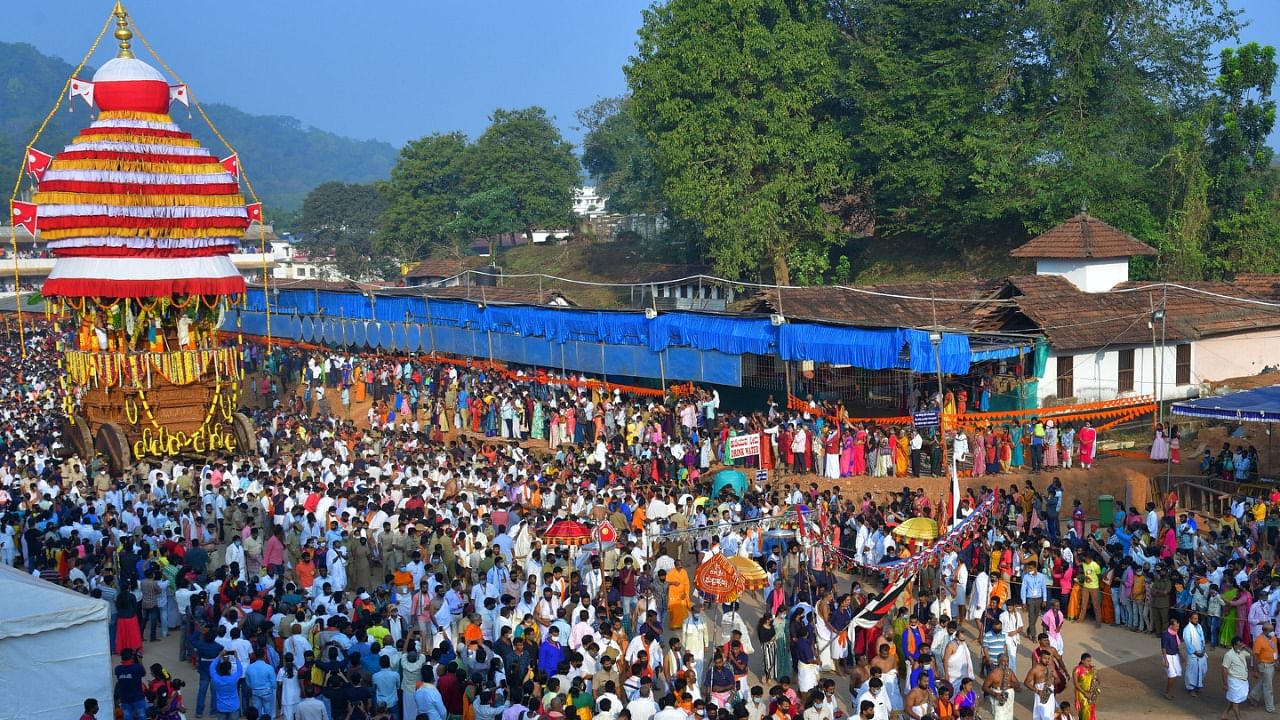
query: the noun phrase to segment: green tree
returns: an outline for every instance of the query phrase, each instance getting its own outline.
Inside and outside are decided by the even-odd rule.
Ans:
[[[385,206],[384,198],[375,186],[364,184],[350,184],[332,181],[321,184],[308,193],[303,202],[297,225],[298,231],[306,234],[308,243],[330,250],[344,243],[366,248],[376,231]]]
[[[790,263],[799,256],[809,270],[825,270],[825,247],[839,239],[838,224],[823,205],[848,187],[848,147],[831,113],[837,65],[832,51],[838,34],[817,0],[672,0],[645,10],[636,55],[625,69],[638,123],[655,148],[667,201],[675,212],[699,226],[718,271],[733,277],[769,273],[779,284],[791,282]]]
[[[1221,254],[1215,255],[1213,268],[1218,274],[1227,275],[1242,272],[1280,273],[1280,200],[1273,191],[1271,195],[1264,194],[1260,189],[1246,195],[1240,208],[1228,211],[1215,221],[1215,230]]]
[[[492,198],[502,197],[510,202],[517,222],[515,228],[529,236],[536,229],[554,230],[568,227],[571,221],[573,189],[579,182],[580,165],[570,143],[565,140],[544,109],[537,106],[518,110],[496,110],[487,129],[466,152],[464,186],[467,195]]]
[[[1224,208],[1242,209],[1247,196],[1273,182],[1272,163],[1275,151],[1267,145],[1267,139],[1275,124],[1277,103],[1270,97],[1278,74],[1275,47],[1249,43],[1237,49],[1224,48],[1220,57],[1220,69],[1215,92],[1210,101],[1212,119],[1209,131],[1212,153],[1211,170],[1213,177],[1213,203]]]
[[[1209,102],[1211,118],[1209,129],[1209,203],[1215,215],[1207,252],[1211,260],[1210,273],[1215,276],[1228,276],[1241,271],[1268,271],[1280,266],[1280,205],[1276,198],[1278,174],[1274,164],[1274,150],[1267,145],[1267,137],[1275,126],[1276,102],[1270,98],[1278,74],[1274,47],[1249,43],[1237,49],[1222,49],[1216,89]]]
[[[1201,114],[1179,125],[1177,143],[1170,149],[1160,169],[1165,176],[1163,184],[1168,191],[1168,205],[1165,211],[1165,229],[1155,245],[1161,254],[1153,261],[1145,257],[1136,270],[1138,275],[1168,280],[1185,279],[1202,279],[1207,270],[1207,245],[1212,226],[1212,213],[1209,204],[1210,177],[1206,166],[1209,150],[1204,131],[1204,118]]]
[[[652,142],[642,133],[634,115],[629,97],[601,99],[577,113],[580,125],[584,133],[582,163],[589,175],[596,179],[600,193],[608,197],[607,207],[610,211],[627,214],[659,214],[665,210],[665,201],[662,194],[662,178]]]
[[[378,189],[372,185],[348,184],[334,181],[320,184],[304,198],[296,229],[305,237],[303,243],[308,249],[334,258],[340,273],[353,279],[384,278],[390,272],[388,263],[376,259],[379,255],[374,242],[379,222],[385,207],[385,201]]]
[[[1017,214],[1029,232],[1038,232],[1079,211],[1082,207],[1145,240],[1157,242],[1164,229],[1161,215],[1169,196],[1156,169],[1176,140],[1178,122],[1198,111],[1212,83],[1208,63],[1213,46],[1233,36],[1239,29],[1238,14],[1223,3],[1204,0],[1149,0],[1145,2],[1114,2],[1110,0],[1028,0],[1021,14],[1027,24],[1014,35],[1017,51],[1013,66],[1023,98],[1010,122],[996,129],[985,147],[991,154],[1003,148],[1014,160],[1003,177],[992,173],[979,178],[994,193],[989,196],[993,209]]]
[[[1010,41],[1023,21],[1015,0],[835,0],[831,14],[845,38],[839,50],[845,70],[837,85],[845,112],[844,122],[875,208],[877,229],[884,235],[920,234],[958,245],[1004,210],[989,210],[975,182],[980,162],[1012,158],[1008,149],[1001,150],[992,135],[1011,133],[1026,100],[1013,64],[1018,48]]]
[[[450,232],[462,242],[478,237],[486,239],[489,245],[490,262],[496,262],[497,242],[501,234],[520,230],[522,226],[519,218],[516,198],[505,186],[480,191],[463,199],[459,204],[459,211],[455,220],[450,225]]]
[[[463,196],[464,158],[468,145],[464,135],[456,133],[435,134],[412,141],[403,148],[388,181],[379,185],[387,200],[387,207],[383,213],[377,241],[379,249],[403,262],[416,261],[426,256],[431,248],[448,242],[450,235],[449,225],[455,220],[459,203]]]

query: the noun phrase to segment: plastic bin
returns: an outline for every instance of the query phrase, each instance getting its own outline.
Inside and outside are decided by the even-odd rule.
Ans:
[[[1113,522],[1115,510],[1114,497],[1110,495],[1101,495],[1098,497],[1099,515],[1099,523],[1101,527],[1105,527]]]

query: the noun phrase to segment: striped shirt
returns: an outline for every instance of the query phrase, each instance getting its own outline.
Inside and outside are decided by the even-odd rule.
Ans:
[[[988,631],[983,636],[982,643],[987,655],[993,662],[1006,652],[1007,648],[1006,641],[1004,634],[992,631]]]

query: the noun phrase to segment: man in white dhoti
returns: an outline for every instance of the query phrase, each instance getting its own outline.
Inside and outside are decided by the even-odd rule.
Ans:
[[[980,570],[978,574],[974,576],[968,606],[968,617],[973,623],[977,634],[980,638],[983,633],[982,620],[985,615],[988,606],[991,587],[990,577],[985,570]]]
[[[983,685],[984,694],[989,698],[993,720],[1012,720],[1015,704],[1015,692],[1018,681],[1016,675],[1008,666],[1009,652],[999,656],[996,667],[987,675]]]
[[[1049,664],[1054,660],[1048,653],[1041,653],[1039,657],[1039,663],[1029,671],[1024,681],[1024,686],[1033,693],[1032,702],[1032,720],[1054,720],[1057,706],[1054,683],[1054,673]]]
[[[1222,677],[1226,690],[1227,707],[1221,716],[1225,718],[1231,715],[1240,720],[1239,704],[1243,702],[1248,698],[1249,690],[1249,668],[1251,656],[1242,638],[1235,636],[1232,642],[1232,646],[1224,655],[1222,665]]]

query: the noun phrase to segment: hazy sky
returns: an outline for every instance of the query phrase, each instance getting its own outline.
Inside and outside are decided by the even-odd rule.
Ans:
[[[226,102],[256,114],[292,115],[308,124],[353,137],[382,139],[398,144],[430,132],[460,130],[474,137],[485,128],[489,114],[497,107],[545,106],[571,140],[579,142],[574,112],[601,97],[618,95],[626,91],[622,67],[634,50],[635,34],[649,0],[367,0],[358,3],[327,0],[130,0],[125,3],[140,29],[201,100]],[[75,64],[87,49],[111,8],[110,0],[43,0],[29,3],[10,3],[0,30],[0,40],[26,42]],[[1252,20],[1242,39],[1280,44],[1280,0],[1236,0]],[[92,62],[99,64],[114,55],[115,41],[108,35]],[[150,59],[137,42],[140,58]]]

